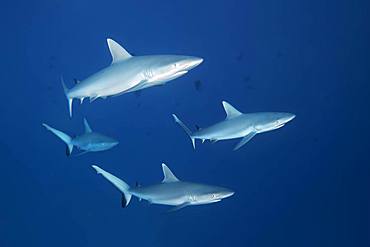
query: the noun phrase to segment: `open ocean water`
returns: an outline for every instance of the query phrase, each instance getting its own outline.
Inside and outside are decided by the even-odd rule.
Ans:
[[[370,2],[365,0],[317,0],[179,1],[169,0],[147,1],[121,1],[4,0],[0,6],[1,46],[0,87],[1,91],[0,186],[0,247],[27,246],[100,246],[177,246],[270,246],[311,246],[370,247],[370,176],[369,148],[370,132]],[[135,55],[162,54],[182,54],[202,57],[205,61],[186,75],[163,86],[80,105],[75,102],[73,119],[69,119],[67,104],[60,81],[61,74],[70,88],[74,78],[81,80],[110,64],[111,59],[106,43],[109,36]],[[187,208],[168,214],[168,206],[154,205],[134,199],[127,208],[121,208],[121,194],[90,167],[95,163],[133,185],[137,182],[146,185],[162,181],[161,162],[166,163],[180,179],[224,186],[235,190],[235,195],[218,203]],[[208,126],[225,118],[221,100],[226,100],[243,112],[282,111],[295,113],[297,117],[283,128],[257,136],[238,151],[232,151],[237,140],[197,143],[197,150],[193,150],[189,139],[171,117],[172,112],[178,114],[190,128]],[[66,157],[64,144],[41,126],[45,122],[71,134],[83,133],[83,117],[87,118],[93,129],[118,139],[121,144],[109,151]]]

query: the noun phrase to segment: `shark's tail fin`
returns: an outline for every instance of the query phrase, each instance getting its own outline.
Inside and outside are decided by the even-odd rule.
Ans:
[[[192,134],[191,130],[174,114],[172,114],[173,117],[176,123],[177,123],[181,126],[191,139],[194,150],[195,148],[195,139]]]
[[[58,130],[53,128],[48,125],[44,123],[42,125],[48,130],[50,131],[66,143],[67,146],[66,153],[68,157],[72,152],[73,150],[73,144],[71,142],[72,138],[66,134],[61,131]]]
[[[68,101],[69,110],[69,114],[71,118],[72,116],[72,110],[73,98],[70,98],[68,95],[69,90],[66,85],[64,81],[63,77],[61,77],[61,82],[63,87],[64,93]]]
[[[95,165],[92,165],[92,167],[96,170],[97,174],[100,174],[116,187],[122,194],[122,207],[127,207],[131,199],[132,195],[129,191],[129,185],[125,183],[125,182],[111,174],[105,171],[99,167]]]

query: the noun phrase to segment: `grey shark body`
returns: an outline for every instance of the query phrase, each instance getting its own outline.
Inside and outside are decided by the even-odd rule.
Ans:
[[[117,145],[118,145],[118,141],[112,138],[96,132],[93,132],[86,119],[84,119],[85,132],[81,135],[74,137],[73,138],[63,132],[51,127],[43,122],[43,126],[50,131],[62,140],[64,141],[67,146],[66,153],[68,157],[71,154],[74,146],[83,151],[82,153],[104,151],[112,148]]]
[[[112,61],[111,65],[103,69],[80,82],[77,82],[73,88],[68,89],[62,80],[65,93],[69,103],[69,108],[70,116],[72,116],[72,105],[73,99],[79,99],[81,104],[86,97],[93,101],[98,98],[104,98],[144,89],[150,87],[164,84],[185,74],[191,69],[199,65],[204,60],[200,58],[191,56],[169,55],[132,56],[120,45],[111,39],[107,39],[108,46],[112,57]]]
[[[243,114],[224,100],[222,103],[226,113],[226,119],[206,128],[199,129],[194,132],[190,131],[174,113],[173,116],[176,122],[182,127],[192,140],[193,147],[195,148],[195,139],[201,139],[203,143],[206,140],[214,141],[242,138],[243,139],[235,146],[234,151],[245,145],[249,141],[257,134],[281,128],[295,117],[295,115],[290,113],[274,112],[264,112]]]
[[[235,193],[228,189],[221,187],[181,181],[177,178],[165,164],[162,164],[162,168],[164,176],[162,183],[148,186],[129,187],[125,182],[97,166],[93,165],[93,168],[115,186],[122,194],[122,207],[126,207],[129,203],[133,195],[141,200],[146,200],[151,203],[164,205],[175,206],[171,211],[177,210],[187,206],[208,204],[218,202],[225,198],[229,197]]]

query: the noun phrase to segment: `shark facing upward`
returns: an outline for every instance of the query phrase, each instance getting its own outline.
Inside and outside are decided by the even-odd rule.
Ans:
[[[101,70],[82,81],[75,80],[76,85],[68,90],[62,78],[62,83],[66,97],[68,101],[70,117],[72,117],[72,107],[73,99],[78,99],[82,103],[85,98],[89,98],[91,102],[99,98],[103,98],[120,95],[126,93],[131,92],[158,85],[163,85],[167,82],[175,79],[186,74],[190,70],[202,63],[203,59],[198,57],[177,55],[161,55],[133,56],[115,41],[111,39],[107,39],[108,46],[112,57],[112,63],[107,67]]]
[[[195,139],[201,139],[203,143],[206,140],[214,141],[242,138],[240,142],[235,146],[234,151],[245,145],[249,141],[257,134],[278,129],[284,126],[288,122],[295,118],[295,115],[290,113],[274,112],[263,112],[243,114],[226,101],[222,101],[223,106],[226,113],[226,119],[208,127],[204,128],[198,128],[198,131],[192,132],[174,113],[172,115],[174,119],[185,131],[191,139],[194,150],[195,148]]]
[[[140,199],[138,200],[145,200],[153,204],[169,205],[174,207],[171,211],[178,210],[187,206],[208,204],[218,202],[228,197],[232,196],[234,192],[226,188],[215,186],[189,182],[182,181],[177,178],[165,164],[162,164],[162,168],[164,177],[161,183],[148,186],[144,186],[130,187],[127,183],[106,171],[95,165],[91,166],[100,174],[117,188],[122,194],[122,198],[121,203],[122,207],[127,207],[130,202],[132,195]]]

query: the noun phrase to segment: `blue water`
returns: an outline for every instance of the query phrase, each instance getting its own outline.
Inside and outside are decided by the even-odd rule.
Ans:
[[[369,1],[292,0],[210,1],[110,1],[19,0],[2,2],[0,11],[1,39],[1,98],[0,246],[177,246],[357,246],[370,246],[370,169],[369,154],[370,56]],[[111,36],[134,54],[183,54],[203,57],[205,62],[186,75],[162,87],[147,89],[141,92],[74,106],[74,117],[69,120],[66,100],[59,79],[62,74],[71,87],[73,78],[83,79],[109,64],[110,58],[105,39]],[[162,181],[161,162],[166,162],[180,179],[225,186],[236,190],[235,195],[216,204],[186,208],[174,213],[167,214],[168,207],[134,201],[125,209],[120,208],[120,194],[90,167],[97,164],[133,185],[137,181],[144,185]],[[282,129],[257,136],[239,151],[231,151],[237,141],[197,144],[197,150],[193,152],[190,140],[170,116],[175,112],[190,126],[207,126],[224,118],[221,100],[227,100],[243,112],[270,111],[293,112],[298,116]],[[109,151],[76,157],[65,157],[65,146],[40,125],[45,122],[73,134],[83,133],[83,116],[88,119],[92,128],[120,140],[120,145]]]

